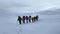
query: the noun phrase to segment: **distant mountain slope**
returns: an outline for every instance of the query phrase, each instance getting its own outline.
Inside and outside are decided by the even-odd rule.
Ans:
[[[60,15],[60,9],[51,9],[47,10],[38,12],[39,14],[46,15]]]

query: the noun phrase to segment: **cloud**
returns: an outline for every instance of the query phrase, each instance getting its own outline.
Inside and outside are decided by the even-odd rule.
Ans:
[[[26,5],[24,3],[18,2],[17,0],[15,1],[14,0],[5,0],[5,1],[4,0],[0,0],[0,8],[9,8],[9,7],[27,7],[28,5]],[[17,2],[16,1],[17,1]]]
[[[25,7],[29,7],[29,5],[23,3],[19,0],[20,1],[16,0],[0,0],[0,16],[7,16],[5,15],[9,16],[7,15],[13,15],[19,13],[21,13],[21,10],[19,10]]]
[[[0,12],[5,14],[6,13],[13,13],[11,14],[16,13],[30,13],[34,12],[32,13],[37,12],[41,10],[45,10],[51,8],[55,6],[58,7],[56,6],[60,6],[59,2],[60,4],[59,0],[58,1],[54,0],[0,0]]]

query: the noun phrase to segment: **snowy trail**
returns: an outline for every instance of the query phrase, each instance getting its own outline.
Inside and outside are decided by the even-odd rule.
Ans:
[[[4,17],[6,18],[0,18],[1,19],[0,22],[0,34],[60,34],[60,15],[39,15],[40,20],[34,23],[31,23],[19,25],[16,19],[18,18],[16,17],[12,17],[14,18],[11,17],[6,17],[8,18]],[[4,19],[4,20],[3,21],[3,19]],[[5,19],[6,19],[6,20],[5,21]]]
[[[23,25],[19,26],[23,28],[23,33],[21,34],[55,34],[59,33],[60,34],[60,33],[56,31],[60,31],[59,27],[60,29],[59,25],[60,27],[60,21],[59,23],[60,19],[57,17],[60,17],[58,14],[58,16],[54,15],[56,16],[52,15],[51,16],[47,17],[49,16],[45,17],[40,16],[40,17],[42,20],[35,22],[37,23]],[[44,18],[44,19],[43,20],[43,18]]]

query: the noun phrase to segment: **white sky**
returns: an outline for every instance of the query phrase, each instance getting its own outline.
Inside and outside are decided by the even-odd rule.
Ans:
[[[0,9],[7,10],[10,12],[17,13],[24,13],[35,12],[43,10],[47,10],[47,9],[55,7],[59,7],[60,5],[60,0],[0,0]]]

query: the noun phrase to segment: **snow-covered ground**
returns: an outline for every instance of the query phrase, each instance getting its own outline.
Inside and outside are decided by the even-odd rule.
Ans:
[[[10,16],[6,17],[8,16],[2,17],[1,15],[0,20],[0,34],[60,34],[60,15],[42,15],[38,14],[39,16],[39,21],[37,21],[33,23],[28,23],[20,25],[19,24],[17,20],[17,17],[19,16]],[[31,13],[31,15],[32,15],[32,14]],[[33,15],[34,15],[34,14],[33,13]]]
[[[0,34],[60,34],[60,0],[0,0]],[[38,14],[39,16],[39,21],[37,21],[33,23],[28,23],[20,25],[19,24],[17,20],[18,16],[20,15],[21,16],[26,15],[24,16],[28,15],[29,17],[29,15],[34,16]]]

